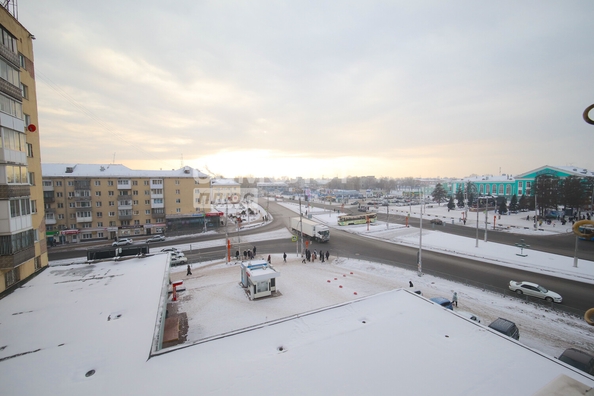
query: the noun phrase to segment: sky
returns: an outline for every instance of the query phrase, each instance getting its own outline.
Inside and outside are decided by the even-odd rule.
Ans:
[[[185,164],[220,177],[344,177],[351,176],[402,177],[462,177],[472,174],[517,174],[545,165],[573,165],[594,169],[591,151],[594,127],[583,121],[582,111],[594,102],[593,53],[585,44],[594,34],[594,3],[586,0],[478,3],[471,1],[438,2],[434,1],[221,2],[180,0],[173,3],[158,1],[128,2],[116,1],[20,0],[19,20],[35,37],[34,46],[42,162],[121,163],[133,169],[175,169]]]

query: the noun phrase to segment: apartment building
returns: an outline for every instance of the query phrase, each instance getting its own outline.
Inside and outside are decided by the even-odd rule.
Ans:
[[[125,166],[117,164],[104,165],[98,164],[65,164],[47,163],[42,165],[43,179],[43,197],[47,235],[51,243],[69,243],[86,240],[141,236],[167,232],[167,221],[175,223],[192,220],[197,228],[204,227],[210,214],[210,178],[205,174],[188,166],[175,170],[166,171],[146,170],[133,170]]]
[[[48,265],[48,261],[43,210],[39,205],[42,201],[40,150],[33,49],[33,35],[17,20],[14,5],[9,2],[3,2],[0,12],[0,296],[4,295],[20,285],[25,280]]]

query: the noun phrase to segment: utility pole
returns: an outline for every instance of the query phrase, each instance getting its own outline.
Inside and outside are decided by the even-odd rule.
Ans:
[[[301,206],[301,195],[299,198],[299,204],[300,222],[300,235],[299,235],[301,250],[301,251],[302,256],[304,251],[303,240],[302,226],[303,224],[303,216]]]
[[[422,270],[422,229],[423,209],[423,205],[421,205],[420,210],[421,210],[420,215],[420,234],[419,241],[418,262],[418,276],[420,277],[423,275]]]

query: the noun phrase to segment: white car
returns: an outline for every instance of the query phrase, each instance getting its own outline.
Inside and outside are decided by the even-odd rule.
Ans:
[[[166,252],[181,253],[181,250],[178,249],[174,247],[170,247],[162,249],[161,248],[161,252]]]
[[[165,241],[165,237],[163,235],[157,234],[148,238],[146,241],[148,243],[152,242]]]
[[[174,256],[172,255],[170,263],[171,263],[171,266],[177,266],[186,264],[188,261],[187,257],[183,256]]]
[[[118,240],[113,242],[112,245],[113,247],[130,245],[133,243],[132,239],[128,238],[121,238]]]
[[[525,294],[529,296],[537,297],[545,300],[551,302],[562,303],[562,298],[559,294],[549,290],[535,283],[528,282],[524,281],[519,282],[511,280],[509,284],[509,289],[515,292],[519,295]]]

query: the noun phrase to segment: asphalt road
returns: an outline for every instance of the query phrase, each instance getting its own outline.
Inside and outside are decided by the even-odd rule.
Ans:
[[[466,258],[457,257],[429,251],[422,251],[422,264],[424,272],[507,293],[511,293],[507,288],[510,280],[527,280],[541,284],[561,294],[564,298],[563,305],[582,312],[594,306],[594,294],[592,285],[583,283],[491,264]],[[416,271],[418,249],[361,237],[338,229],[332,229],[330,242],[323,244],[314,243],[312,249],[330,250],[331,257],[341,256],[385,263]],[[573,256],[575,238],[564,235],[556,236],[523,237],[532,249]],[[289,218],[295,216],[294,212],[271,201],[268,208],[275,220],[271,223],[257,229],[242,231],[242,235],[256,234],[289,226]],[[257,246],[259,254],[278,253],[296,254],[296,243],[290,241],[275,240],[271,241],[258,241]],[[185,253],[191,263],[226,255],[223,248],[208,248]],[[50,260],[78,257],[85,254],[85,250],[51,248],[49,252]],[[518,235],[496,232],[488,233],[489,241],[513,245],[520,239]],[[474,238],[476,231],[467,227],[448,225],[441,231]],[[207,240],[220,239],[221,235],[205,235],[188,238],[177,239],[176,243],[198,242]],[[594,261],[594,249],[584,249],[583,255],[579,254],[580,258]],[[167,242],[150,244],[156,248],[171,245]],[[400,222],[397,216],[390,216],[390,222]],[[423,227],[431,227],[430,223],[424,221]],[[410,225],[415,225],[413,218]],[[481,242],[484,235],[480,234]],[[335,204],[329,210],[336,208]]]

